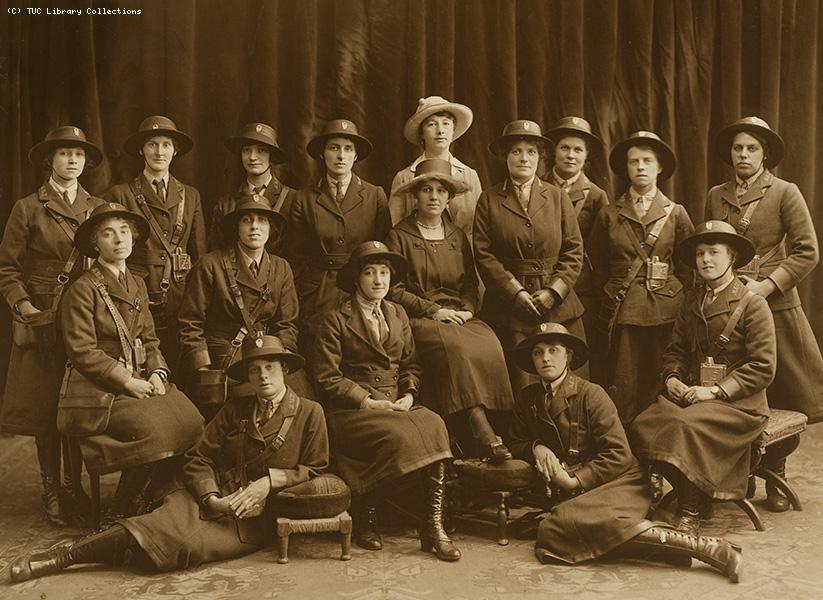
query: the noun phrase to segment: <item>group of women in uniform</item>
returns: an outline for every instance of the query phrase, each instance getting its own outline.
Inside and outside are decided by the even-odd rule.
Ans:
[[[783,156],[783,141],[761,118],[746,117],[719,132],[715,149],[734,169],[734,179],[709,191],[704,222],[695,228],[686,210],[657,187],[675,171],[675,153],[657,134],[640,130],[612,148],[608,163],[627,188],[614,203],[584,173],[589,156],[605,150],[585,118],[565,117],[546,133],[532,120],[511,121],[488,149],[505,163],[509,176],[483,191],[476,172],[451,154],[451,144],[472,125],[471,109],[434,95],[423,99],[404,127],[404,137],[423,153],[394,177],[390,196],[352,171],[374,148],[350,120],[331,120],[306,146],[323,174],[311,188],[293,191],[274,178],[272,166],[287,159],[270,125],[250,122],[225,144],[242,162],[246,177],[235,192],[216,201],[208,234],[198,191],[169,174],[171,160],[192,148],[192,140],[165,116],[148,117],[125,143],[127,153],[143,158],[143,172],[95,199],[77,181],[85,166],[99,164],[103,153],[75,126],[57,128],[29,156],[51,174],[38,191],[14,204],[0,247],[0,289],[14,313],[14,344],[1,417],[3,430],[36,437],[46,516],[55,525],[65,524],[71,503],[83,503],[80,483],[61,475],[61,449],[96,473],[123,471],[108,518],[118,532],[23,559],[11,567],[17,580],[46,574],[136,543],[157,568],[178,568],[255,549],[214,530],[221,549],[210,548],[206,528],[195,549],[165,524],[213,513],[227,519],[259,518],[282,490],[317,476],[330,464],[351,489],[356,543],[372,551],[383,547],[376,520],[383,490],[419,470],[427,483],[420,547],[449,562],[462,556],[443,529],[445,479],[461,424],[472,433],[459,447],[496,465],[517,457],[528,461],[561,500],[538,527],[537,558],[575,563],[612,552],[688,563],[695,556],[738,580],[740,547],[698,534],[708,501],[746,495],[750,445],[766,424],[769,406],[802,410],[812,422],[823,418],[823,360],[794,288],[818,262],[818,247],[809,211],[797,187],[770,172]],[[237,435],[254,443],[283,440],[297,408],[315,415],[314,399],[323,404],[325,423],[303,418],[295,436],[311,436],[311,457],[294,452],[251,483],[214,487],[219,462],[245,464],[246,451],[223,441]],[[673,527],[645,520],[665,477],[678,493],[678,512]],[[183,471],[188,490],[175,496],[159,485]],[[779,490],[767,488],[767,507],[778,512],[788,507]],[[776,472],[785,473],[785,448],[766,457]],[[537,174],[544,158],[554,159],[549,173]],[[299,469],[300,478],[284,476],[278,469]],[[140,518],[163,497],[162,507]]]

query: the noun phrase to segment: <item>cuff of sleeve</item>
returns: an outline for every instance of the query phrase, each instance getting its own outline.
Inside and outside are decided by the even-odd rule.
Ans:
[[[112,388],[119,391],[123,391],[126,383],[133,377],[125,366],[117,362],[115,366],[111,369],[106,378],[112,383]]]
[[[219,495],[219,489],[215,480],[210,478],[208,479],[193,481],[188,483],[188,486],[193,496],[202,499],[207,495],[214,493]]]
[[[506,282],[504,286],[506,291],[513,300],[515,295],[525,288],[523,286],[517,279],[512,276],[511,279]]]
[[[165,368],[155,368],[150,374],[153,375],[157,374],[164,383],[169,381],[170,375],[170,371]]]
[[[211,364],[211,360],[207,349],[203,349],[201,350],[197,350],[191,353],[190,358],[190,362],[192,370],[196,370],[202,367],[207,366]]]
[[[367,390],[356,384],[353,384],[349,391],[347,392],[346,397],[351,400],[354,408],[360,408],[363,402],[370,394]]]
[[[727,401],[735,399],[740,395],[742,388],[738,381],[731,375],[717,384],[726,396]]]
[[[11,309],[18,302],[25,300],[30,300],[30,297],[27,291],[22,286],[18,286],[13,289],[6,297],[8,303]]]
[[[588,465],[584,465],[575,472],[574,475],[580,483],[581,487],[580,491],[588,490],[594,488],[593,474],[591,469]]]
[[[550,283],[548,287],[549,289],[554,291],[558,295],[560,300],[564,300],[569,293],[571,289],[566,283],[565,281],[559,278],[554,278]]]
[[[790,272],[782,266],[780,266],[772,272],[767,278],[772,281],[777,289],[783,294],[794,286],[796,282]]]

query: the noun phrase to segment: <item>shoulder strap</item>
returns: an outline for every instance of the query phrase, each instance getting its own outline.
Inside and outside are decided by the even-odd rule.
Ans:
[[[739,302],[726,324],[721,333],[709,349],[707,356],[713,357],[718,355],[729,341],[731,335],[743,314],[749,302],[755,294],[751,290],[746,290],[746,292]]]
[[[131,333],[117,308],[114,304],[109,294],[102,274],[96,265],[89,270],[94,278],[95,286],[102,297],[114,321],[120,341],[124,360],[125,360],[127,369],[132,373],[134,372],[134,363],[132,359],[133,337]]]
[[[243,473],[248,467],[255,468],[263,464],[280,449],[286,440],[286,436],[294,421],[298,406],[298,397],[292,390],[288,389],[282,403],[287,405],[283,408],[290,413],[284,419],[275,437],[266,447],[262,452],[245,463]]]
[[[274,206],[272,207],[274,211],[280,213],[282,207],[288,194],[289,190],[285,185],[281,185],[283,186]]]
[[[142,188],[142,184],[139,176],[130,184],[129,184],[135,196],[135,200],[138,206],[148,221],[153,231],[163,246],[170,259],[175,250],[172,244],[179,245],[179,239],[175,244],[174,237],[182,237],[182,233],[178,234],[178,230],[183,227],[183,211],[185,199],[185,193],[183,190],[183,197],[180,204],[178,205],[177,218],[173,234],[172,243],[167,239],[153,212],[147,203]]]
[[[170,182],[175,181],[180,189],[181,199],[176,209],[176,218],[175,225],[172,232],[171,239],[171,245],[175,247],[175,249],[179,248],[185,231],[184,219],[185,207],[185,186],[179,182],[170,177]]]
[[[664,208],[664,216],[657,220],[642,243],[638,239],[628,220],[624,218],[622,222],[624,227],[628,232],[630,241],[638,254],[644,261],[648,258],[648,252],[653,250],[661,232],[672,212],[674,208],[674,203],[671,203]]]
[[[239,285],[234,274],[234,267],[237,263],[236,255],[233,248],[226,253],[223,253],[221,257],[222,265],[228,280],[229,286],[244,323],[231,343],[234,350],[227,355],[227,362],[223,363],[225,368],[233,358],[236,351],[241,345],[245,337],[251,332],[255,332],[255,322],[259,314],[271,293],[267,283],[261,296],[255,306],[250,313],[245,305]]]
[[[760,197],[759,199],[755,200],[748,205],[746,210],[738,222],[735,228],[739,234],[744,236],[748,229],[751,223],[751,218],[761,199]]]

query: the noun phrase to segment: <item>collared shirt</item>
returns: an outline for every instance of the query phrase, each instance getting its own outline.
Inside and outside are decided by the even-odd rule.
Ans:
[[[51,186],[55,189],[61,197],[65,198],[64,193],[67,193],[70,206],[74,203],[79,189],[77,180],[75,179],[71,185],[67,187],[65,187],[56,182],[51,176],[49,182]]]
[[[327,181],[332,194],[334,198],[337,193],[337,188],[338,180],[341,184],[341,194],[345,196],[352,179],[353,174],[350,171],[347,176],[340,180],[335,179],[327,175]]]
[[[149,169],[144,169],[143,174],[146,179],[152,187],[156,194],[156,187],[154,182],[158,179],[163,181],[163,188],[165,191],[165,197],[159,199],[165,201],[168,194],[170,175],[167,170],[163,177],[159,178],[148,170]]]
[[[582,175],[583,171],[582,169],[575,175],[569,179],[565,179],[560,176],[557,171],[555,166],[552,171],[553,177],[555,184],[568,192],[571,187],[579,180]]]
[[[563,373],[559,377],[552,381],[548,383],[548,386],[546,381],[541,379],[541,382],[545,391],[547,392],[551,391],[553,397],[565,380],[568,374],[568,368],[566,368]]]
[[[257,396],[257,414],[256,421],[259,426],[269,420],[276,411],[282,402],[287,390],[286,386],[284,384],[282,388],[273,398],[264,398],[260,396]]]
[[[744,180],[740,178],[737,174],[735,175],[736,185],[736,193],[739,198],[744,195],[755,181],[761,176],[765,169],[761,163],[761,166],[755,174],[748,178]]]
[[[126,266],[124,261],[122,269],[116,265],[108,262],[104,259],[102,257],[98,257],[98,262],[112,273],[116,279],[120,280],[121,273],[126,278]]]
[[[366,323],[374,337],[375,342],[382,343],[381,336],[381,320],[387,334],[388,332],[388,325],[382,312],[381,307],[382,299],[374,301],[367,298],[357,289],[355,292],[355,301],[363,316]]]
[[[710,304],[718,297],[721,292],[725,289],[734,281],[734,277],[731,277],[728,281],[721,285],[713,289],[707,286],[707,289],[703,299],[704,304]]]
[[[245,265],[250,268],[251,263],[254,262],[256,263],[258,269],[260,268],[262,261],[265,248],[261,248],[257,250],[254,254],[250,255],[238,244],[237,248]]]
[[[629,187],[629,197],[631,201],[631,204],[638,216],[642,218],[647,213],[651,206],[653,199],[657,196],[658,190],[656,187],[644,194],[640,194],[633,188]],[[637,202],[642,199],[640,203]]]
[[[265,193],[266,189],[270,186],[273,179],[273,176],[269,170],[268,175],[268,179],[263,183],[256,186],[251,183],[247,178],[246,182],[247,192],[251,195],[255,193],[262,194]],[[255,192],[255,188],[258,190]]]
[[[527,181],[521,184],[517,184],[512,179],[512,184],[515,190],[515,195],[524,207],[527,205],[530,198],[532,188],[536,178],[536,175]]]

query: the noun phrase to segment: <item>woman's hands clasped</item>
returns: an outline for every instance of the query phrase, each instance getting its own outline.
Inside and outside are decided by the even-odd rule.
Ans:
[[[562,490],[567,491],[573,491],[579,488],[580,484],[577,478],[569,474],[555,454],[547,447],[539,444],[534,447],[533,451],[535,459],[535,466],[546,482],[555,485]]]
[[[124,390],[128,395],[137,398],[147,398],[158,395],[164,395],[166,392],[165,384],[162,379],[157,373],[153,373],[148,380],[132,377],[125,383]]]

